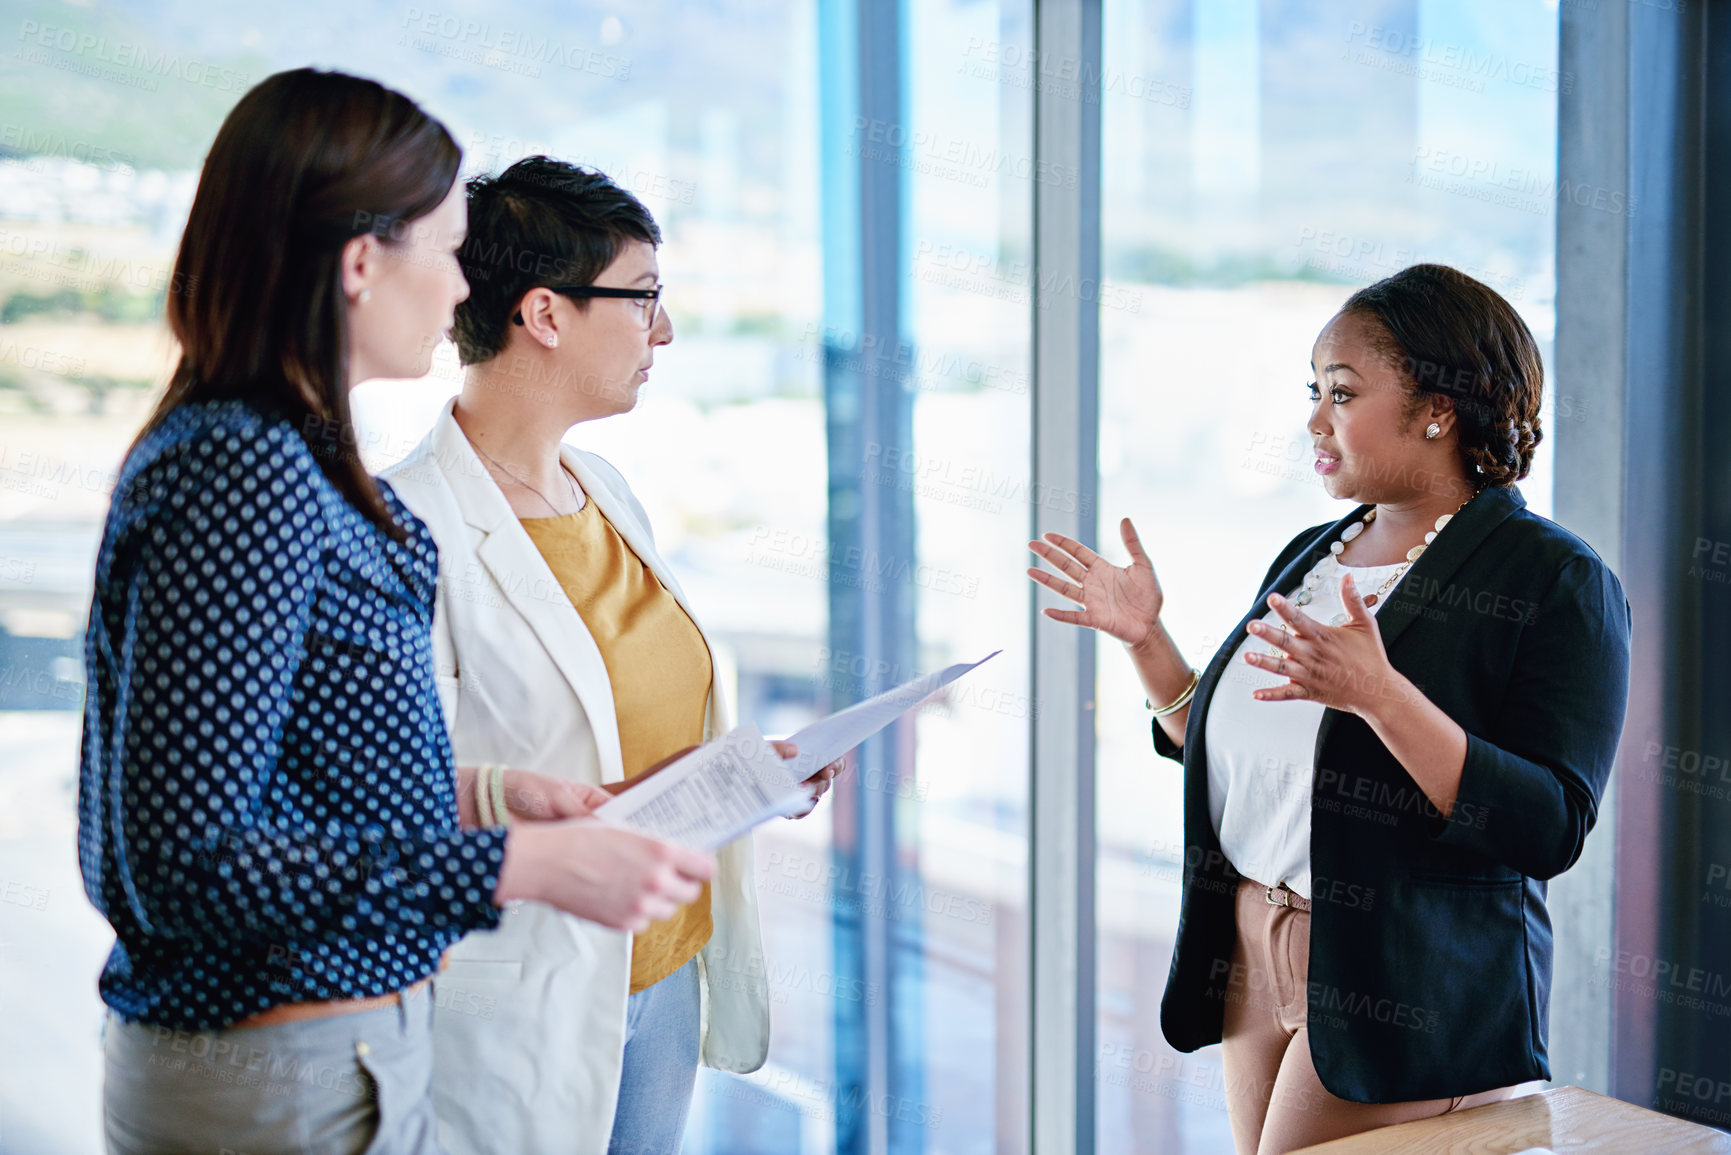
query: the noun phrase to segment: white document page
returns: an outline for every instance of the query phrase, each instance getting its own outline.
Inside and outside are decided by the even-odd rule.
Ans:
[[[800,749],[797,757],[787,763],[796,778],[802,781],[860,744],[918,705],[930,695],[997,655],[1001,650],[972,663],[958,663],[907,682],[890,690],[814,722],[788,737]]]
[[[804,780],[884,728],[943,687],[1002,652],[996,651],[974,663],[959,663],[921,677],[817,721],[789,737],[799,748],[798,757],[785,761],[753,725],[743,725],[679,759],[597,809],[595,818],[644,834],[697,849],[714,851],[770,818],[803,810],[811,801]]]
[[[710,852],[720,848],[769,818],[803,809],[810,801],[810,794],[791,767],[756,729],[748,723],[690,753],[595,810],[597,819],[670,842]]]

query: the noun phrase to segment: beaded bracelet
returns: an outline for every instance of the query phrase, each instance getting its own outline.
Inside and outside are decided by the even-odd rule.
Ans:
[[[488,774],[491,767],[486,764],[477,768],[474,781],[475,796],[478,824],[483,829],[492,827],[495,823],[493,818],[490,793],[487,783]]]
[[[511,822],[511,816],[508,807],[506,789],[504,783],[505,766],[493,765],[489,767],[492,773],[490,781],[494,822],[499,826],[508,826]]]

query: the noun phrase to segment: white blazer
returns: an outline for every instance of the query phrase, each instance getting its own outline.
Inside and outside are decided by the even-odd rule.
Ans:
[[[595,784],[621,781],[623,769],[610,677],[592,635],[452,416],[453,401],[414,452],[383,474],[407,506],[428,525],[440,551],[434,641],[439,688],[459,765],[495,763]],[[631,938],[540,904],[516,902],[495,931],[471,933],[457,944],[435,984],[435,1099],[442,1141],[453,1155],[475,1152],[586,1154],[607,1149],[621,1074]],[[712,888],[714,934],[699,956],[702,981],[702,1063],[739,1074],[757,1070],[768,1056],[769,1002],[754,884],[750,836],[721,849]],[[688,613],[686,597],[654,547],[647,517],[620,474],[603,459],[565,445],[561,456],[588,496]],[[705,741],[729,728],[719,686],[713,684],[703,723]]]

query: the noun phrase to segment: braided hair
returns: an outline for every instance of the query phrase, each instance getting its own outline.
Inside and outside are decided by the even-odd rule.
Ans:
[[[1412,394],[1408,417],[1416,417],[1434,393],[1453,398],[1458,422],[1458,444],[1469,477],[1476,488],[1508,485],[1526,476],[1543,434],[1540,416],[1544,371],[1538,347],[1527,325],[1503,297],[1487,285],[1451,267],[1419,263],[1354,293],[1340,311],[1374,319],[1381,333],[1380,351],[1402,370]]]

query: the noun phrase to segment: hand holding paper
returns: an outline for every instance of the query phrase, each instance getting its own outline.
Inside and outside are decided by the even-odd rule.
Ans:
[[[706,850],[716,849],[771,817],[800,808],[809,796],[800,779],[754,726],[746,724],[688,754],[596,810],[595,817],[664,840]]]
[[[996,651],[980,661],[949,666],[819,720],[789,737],[798,748],[798,756],[785,761],[753,725],[743,725],[674,762],[594,811],[597,819],[697,849],[715,850],[770,818],[807,809],[813,798],[805,781],[910,710],[938,690],[1002,651]]]

